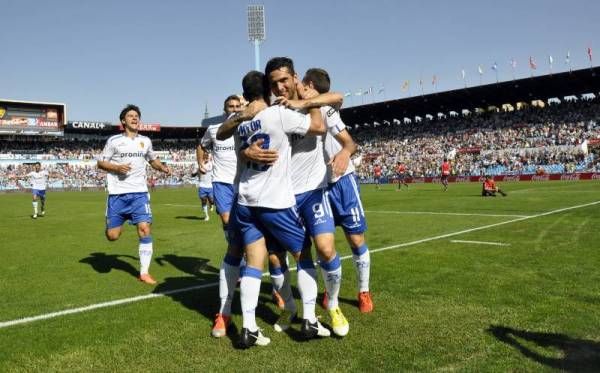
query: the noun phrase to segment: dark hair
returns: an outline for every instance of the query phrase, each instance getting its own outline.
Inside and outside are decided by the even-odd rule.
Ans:
[[[326,70],[319,68],[309,68],[306,72],[302,81],[306,83],[312,82],[316,91],[321,94],[324,93],[329,92],[330,88],[331,82],[329,75]]]
[[[133,110],[134,111],[138,114],[139,117],[141,117],[141,112],[138,106],[130,104],[128,104],[121,112],[119,116],[120,121],[123,121],[125,117],[128,112]]]
[[[267,63],[265,70],[265,75],[268,76],[272,71],[277,70],[284,67],[288,69],[289,73],[293,75],[295,74],[294,65],[292,59],[285,57],[277,57],[270,59]]]
[[[261,72],[257,71],[249,71],[244,77],[242,81],[243,92],[243,96],[246,100],[250,102],[259,99],[266,99],[269,94],[269,90],[265,75]]]
[[[446,162],[449,160],[446,158],[444,158],[443,161]]]
[[[34,165],[40,165],[41,167],[41,163],[39,162],[35,162]]]
[[[225,111],[226,111],[226,107],[228,102],[232,100],[240,101],[240,98],[236,95],[234,94],[229,96],[224,100],[223,109]]]

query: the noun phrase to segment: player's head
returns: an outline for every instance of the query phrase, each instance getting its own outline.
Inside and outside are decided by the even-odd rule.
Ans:
[[[311,68],[306,71],[303,80],[303,84],[315,90],[320,94],[324,93],[329,92],[330,88],[331,82],[329,75],[326,70],[319,68]]]
[[[39,172],[41,169],[41,164],[40,162],[36,162],[35,164],[34,162],[34,169],[37,171],[35,172]]]
[[[444,158],[443,161],[446,162],[449,160],[446,158]]]
[[[266,101],[268,99],[269,93],[268,83],[264,73],[257,71],[249,71],[243,78],[242,83],[243,93],[243,97],[249,102],[262,99]]]
[[[137,131],[139,124],[141,116],[141,112],[138,106],[130,104],[121,110],[119,117],[120,121],[124,128],[128,129],[132,131]]]
[[[225,99],[224,103],[224,107],[223,109],[226,115],[241,111],[241,103],[239,97],[236,95],[230,95]]]
[[[275,57],[268,61],[265,70],[265,74],[268,79],[272,93],[276,96],[282,96],[289,99],[297,99],[297,84],[299,84],[297,74],[295,73],[293,61],[287,57]]]
[[[491,178],[491,176],[490,175],[486,175],[485,178],[486,180],[490,180]]]

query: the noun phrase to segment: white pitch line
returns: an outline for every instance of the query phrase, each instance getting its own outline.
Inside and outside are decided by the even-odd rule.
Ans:
[[[475,244],[484,245],[503,246],[509,246],[511,245],[507,243],[493,242],[478,241],[460,240],[450,240],[451,243],[462,243]]]
[[[167,295],[186,292],[199,289],[217,286],[219,282],[216,282],[179,289],[127,298],[70,309],[2,322],[0,322],[0,329],[16,325],[54,318],[66,315],[84,312],[102,308],[141,301],[154,298],[163,297]],[[374,253],[416,245],[422,243],[472,232],[491,228],[516,222],[540,217],[599,204],[600,201],[598,201],[554,210],[534,215],[522,217],[498,223],[472,228],[455,232],[418,240],[371,250],[370,253]],[[350,255],[339,258],[342,260],[350,259],[353,255]],[[262,274],[266,276],[268,272]]]
[[[165,206],[182,207],[188,207],[199,208],[200,206],[200,204],[199,203],[195,204],[189,203],[191,204],[159,204]]]
[[[476,216],[499,217],[517,217],[522,218],[532,216],[530,215],[503,214],[493,214],[471,213],[465,213],[443,212],[416,211],[393,211],[371,210],[365,210],[365,212],[370,213],[394,214],[398,214],[427,215],[441,215],[464,216]]]

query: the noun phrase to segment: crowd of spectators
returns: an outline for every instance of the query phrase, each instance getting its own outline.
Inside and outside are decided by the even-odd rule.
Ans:
[[[424,119],[418,122],[407,123],[403,121],[388,119],[352,128],[352,134],[359,144],[363,162],[358,174],[364,178],[371,176],[375,163],[382,166],[384,175],[394,175],[397,162],[403,162],[412,176],[438,176],[442,160],[449,157],[455,175],[472,176],[502,174],[557,173],[579,171],[599,171],[600,165],[597,150],[592,146],[600,140],[600,103],[595,99],[547,106],[543,108],[531,107],[517,111],[480,113],[439,119]]]
[[[409,174],[415,177],[439,176],[441,163],[444,158],[450,158],[453,175],[471,176],[506,174],[560,173],[590,171],[600,172],[600,100],[595,99],[547,106],[543,108],[534,107],[508,112],[489,112],[443,118],[434,118],[408,123],[390,118],[366,125],[351,128],[352,135],[359,145],[359,152],[362,162],[358,169],[359,176],[364,179],[371,178],[374,165],[380,164],[384,176],[394,176],[397,162],[403,162]],[[52,161],[45,167],[50,173],[50,186],[60,188],[105,187],[105,173],[95,167],[95,160],[100,157],[106,139],[83,139],[67,138],[55,140],[16,137],[0,143],[0,190],[27,187],[26,175],[32,166],[14,163],[31,163],[35,161]],[[159,158],[171,166],[173,174],[169,176],[150,170],[149,179],[156,185],[194,184],[198,180],[191,176],[196,167],[195,148],[198,140],[154,140],[152,145]]]

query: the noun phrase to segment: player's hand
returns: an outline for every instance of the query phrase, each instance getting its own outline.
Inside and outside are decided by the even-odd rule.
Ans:
[[[319,93],[314,89],[307,86],[301,85],[302,88],[298,89],[298,94],[300,98],[305,100],[313,98],[319,95]]]
[[[198,172],[202,174],[206,174],[207,170],[206,169],[204,166],[205,165],[199,165],[198,170]]]
[[[253,143],[247,148],[242,151],[243,156],[248,160],[258,163],[267,165],[271,165],[275,163],[278,158],[278,154],[277,150],[262,149],[263,142],[264,144],[264,139],[260,139]]]
[[[288,99],[282,96],[278,96],[274,101],[274,104],[283,106],[287,108],[294,109],[303,109],[304,107],[304,103],[302,100],[298,100]]]
[[[347,169],[350,161],[350,153],[343,149],[334,156],[334,157],[329,163],[335,176],[342,176]]]
[[[167,166],[163,166],[162,171],[164,173],[169,176],[170,174],[171,176],[172,172],[171,168]]]
[[[241,112],[241,116],[243,120],[250,120],[256,116],[259,112],[263,110],[268,107],[267,106],[265,102],[259,101],[256,100],[247,105],[245,109]]]
[[[115,170],[117,173],[125,175],[126,174],[131,170],[131,168],[130,164],[125,164],[123,165],[116,165]]]

